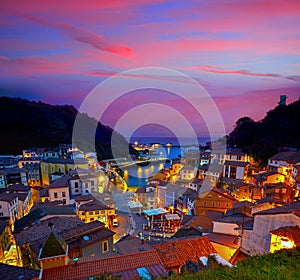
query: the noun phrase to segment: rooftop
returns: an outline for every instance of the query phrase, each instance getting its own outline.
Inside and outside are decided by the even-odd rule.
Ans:
[[[297,212],[298,214],[300,211],[300,201],[291,203],[281,206],[266,210],[265,210],[258,212],[257,212],[252,215],[269,215],[284,214]]]
[[[285,161],[292,164],[296,164],[300,162],[300,152],[286,151],[288,152],[282,152],[275,155],[268,159],[270,160]]]
[[[13,193],[6,193],[4,192],[0,194],[0,201],[10,202],[14,200],[16,197],[17,199],[17,194]]]
[[[237,236],[230,235],[226,234],[216,233],[209,233],[207,236],[207,237],[211,242],[218,243],[218,244],[223,245],[234,248],[238,248],[238,241],[239,237]]]
[[[25,186],[22,184],[14,184],[7,187],[7,189],[8,192],[26,192],[30,191],[31,188],[29,186]]]
[[[43,162],[49,163],[66,164],[86,164],[89,162],[86,159],[82,158],[78,158],[74,160],[70,159],[58,158],[48,158],[42,161]]]
[[[88,202],[79,206],[79,210],[82,211],[90,211],[107,210],[112,209],[112,208],[95,199],[95,200]]]
[[[89,262],[79,262],[76,264],[47,269],[43,271],[42,279],[48,280],[56,279],[73,280],[86,279],[93,276],[104,275],[108,273],[113,275],[111,276],[120,275],[124,280],[141,278],[137,270],[139,268],[145,268],[147,272],[155,277],[167,276],[167,272],[164,268],[158,255],[155,251],[147,251],[128,255],[115,256],[110,258],[90,260]]]
[[[295,227],[289,226],[285,226],[287,227],[282,227],[274,230],[270,232],[271,234],[283,237],[285,237],[289,238],[289,239],[294,241],[295,245],[298,246],[300,245],[300,230],[299,226],[293,226]]]
[[[184,265],[186,261],[191,260],[196,263],[198,263],[199,257],[204,256],[208,257],[211,253],[216,253],[216,251],[211,243],[207,237],[195,237],[197,238],[179,239],[170,241],[162,244],[154,245],[153,248],[157,250],[158,254],[164,265],[168,269],[175,267],[180,267]]]
[[[58,235],[53,231],[52,230],[45,242],[40,252],[39,259],[40,259],[57,256],[64,255],[66,254],[67,246],[66,242]]]
[[[19,279],[24,280],[38,279],[40,271],[16,266],[4,264],[0,263],[0,268],[1,274],[3,277],[4,275],[6,280],[15,280]]]
[[[119,253],[123,255],[127,254],[131,254],[143,251],[148,251],[155,250],[145,242],[134,236],[128,235],[119,240],[115,245],[116,248]]]
[[[226,160],[224,164],[225,165],[227,165],[239,167],[245,167],[250,164],[248,162],[236,161],[230,161]]]

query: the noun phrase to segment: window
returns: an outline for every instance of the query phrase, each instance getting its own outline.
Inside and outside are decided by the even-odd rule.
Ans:
[[[62,192],[62,197],[66,197],[66,192]]]
[[[78,188],[78,182],[75,182],[75,188]]]
[[[58,198],[58,193],[56,192],[54,192],[54,198]]]
[[[95,211],[95,215],[98,215],[99,213],[99,211]]]
[[[0,205],[0,210],[2,207],[2,205]]]
[[[215,202],[212,202],[212,206],[215,206]]]
[[[92,211],[88,213],[90,214],[88,215],[93,215],[93,211]]]
[[[108,242],[106,239],[104,242],[103,240],[102,247],[102,252],[104,253],[108,251]]]
[[[203,203],[203,206],[206,206],[207,204],[207,202],[205,200]]]
[[[0,216],[3,216],[3,214],[4,213],[0,212]]]

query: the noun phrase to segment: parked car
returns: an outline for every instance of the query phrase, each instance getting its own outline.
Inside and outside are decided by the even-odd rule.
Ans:
[[[117,218],[114,218],[113,221],[113,227],[118,227],[119,226]]]

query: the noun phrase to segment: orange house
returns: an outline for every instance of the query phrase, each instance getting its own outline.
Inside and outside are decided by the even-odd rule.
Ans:
[[[221,212],[225,213],[228,210],[232,208],[234,203],[238,201],[237,200],[225,191],[217,188],[214,188],[207,192],[205,192],[200,194],[200,197],[195,199],[195,213],[198,214],[202,214],[206,211],[208,210],[212,210]]]

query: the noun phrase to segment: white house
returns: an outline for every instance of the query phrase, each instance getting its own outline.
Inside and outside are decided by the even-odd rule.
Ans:
[[[0,218],[3,217],[9,218],[10,222],[10,224],[13,224],[16,219],[18,218],[19,214],[18,200],[18,196],[16,194],[12,193],[1,193],[0,196]]]
[[[300,226],[300,202],[294,202],[286,205],[270,209],[254,213],[254,220],[253,229],[244,229],[241,234],[242,234],[241,247],[247,252],[252,255],[262,254],[270,252],[271,244],[271,236],[270,232],[279,228],[287,226]]]

